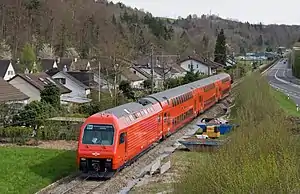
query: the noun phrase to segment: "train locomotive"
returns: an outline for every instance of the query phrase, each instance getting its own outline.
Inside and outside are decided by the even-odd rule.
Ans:
[[[197,81],[143,97],[135,102],[124,104],[92,115],[85,120],[81,127],[78,140],[77,159],[78,168],[82,173],[91,175],[92,174],[102,177],[108,178],[113,176],[116,172],[132,162],[150,148],[155,142],[159,142],[178,130],[199,115],[230,94],[232,81],[230,75],[226,73],[221,73]]]

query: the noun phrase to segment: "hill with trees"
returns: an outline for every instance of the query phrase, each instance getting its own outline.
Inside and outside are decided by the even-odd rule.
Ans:
[[[33,47],[36,55],[43,58],[66,57],[75,57],[88,58],[106,56],[113,56],[122,57],[131,60],[141,56],[149,55],[152,45],[155,52],[185,55],[195,52],[213,59],[217,35],[223,28],[229,53],[240,53],[263,50],[269,47],[273,48],[277,46],[289,46],[299,38],[300,26],[252,24],[223,19],[219,17],[205,15],[199,16],[195,15],[184,18],[173,19],[152,17],[151,13],[146,13],[141,10],[130,8],[121,3],[116,4],[103,0],[13,0],[1,0],[0,5],[0,41],[0,54],[1,58],[20,58],[23,47],[28,43]]]

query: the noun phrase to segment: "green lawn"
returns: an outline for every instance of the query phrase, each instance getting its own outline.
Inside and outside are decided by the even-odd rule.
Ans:
[[[76,160],[75,159],[77,154],[73,151],[66,151],[50,150],[34,148],[8,147],[0,147],[0,193],[3,194],[9,193],[28,194],[34,193],[38,191],[44,187],[61,178],[70,174],[70,173],[75,171]]]
[[[273,90],[274,96],[281,108],[289,115],[294,116],[298,116],[296,117],[300,116],[300,110],[298,113],[296,110],[296,104],[290,99],[288,99],[287,95],[286,95],[283,93],[279,91],[275,90]]]

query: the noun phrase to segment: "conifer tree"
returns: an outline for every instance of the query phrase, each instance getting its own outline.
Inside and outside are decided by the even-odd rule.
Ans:
[[[215,57],[214,61],[221,64],[226,65],[226,39],[224,34],[224,30],[222,28],[219,34],[218,34],[216,43],[215,48]]]

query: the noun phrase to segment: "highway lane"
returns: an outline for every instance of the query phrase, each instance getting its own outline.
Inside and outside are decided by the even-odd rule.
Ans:
[[[266,72],[266,77],[269,82],[270,85],[275,88],[290,96],[290,97],[294,102],[300,106],[300,80],[292,76],[292,72],[290,68],[288,67],[288,63],[286,59],[282,60],[279,61],[279,62]],[[286,63],[283,62],[286,61]]]

